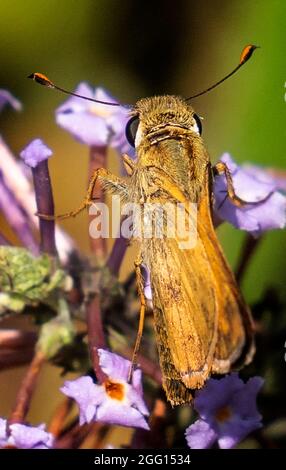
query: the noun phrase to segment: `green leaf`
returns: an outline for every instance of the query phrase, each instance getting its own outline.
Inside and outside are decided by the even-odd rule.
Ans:
[[[36,306],[42,302],[51,306],[55,304],[54,296],[58,290],[66,290],[67,283],[70,278],[62,269],[58,269],[55,264],[55,260],[46,255],[35,257],[24,248],[10,247],[0,247],[0,315],[4,313],[8,310],[17,313],[21,312],[26,306]]]

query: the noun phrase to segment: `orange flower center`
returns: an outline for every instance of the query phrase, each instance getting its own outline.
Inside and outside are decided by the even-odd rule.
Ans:
[[[113,382],[110,380],[106,380],[103,385],[104,385],[106,392],[110,397],[110,398],[115,399],[121,401],[124,399],[124,385],[120,383]]]
[[[227,420],[231,417],[232,413],[230,408],[229,406],[225,406],[221,408],[216,412],[215,418],[216,416],[217,421],[222,422],[226,421]]]

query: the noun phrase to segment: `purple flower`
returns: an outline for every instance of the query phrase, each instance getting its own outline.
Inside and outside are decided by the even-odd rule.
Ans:
[[[256,405],[256,396],[263,384],[263,379],[259,377],[250,378],[245,384],[240,378],[236,372],[219,379],[209,379],[205,387],[196,393],[196,397],[194,401],[194,407],[201,417],[186,429],[186,436],[187,442],[190,448],[198,449],[209,448],[217,441],[220,448],[227,449],[235,446],[251,432],[262,427],[261,420],[261,415],[258,413]]]
[[[41,139],[37,138],[32,141],[21,151],[20,156],[24,160],[25,164],[33,168],[34,168],[41,162],[48,159],[53,153],[51,149],[47,146],[45,144]]]
[[[44,144],[44,142],[40,139],[35,139],[19,154],[26,164],[32,169],[37,208],[37,212],[52,215],[54,214],[54,205],[52,188],[50,179],[47,159],[52,155],[52,150]],[[57,253],[55,238],[55,222],[51,220],[49,221],[41,219],[39,220],[40,236],[40,250],[54,257]]]
[[[127,383],[128,375],[131,362],[118,355],[102,349],[98,349],[100,367],[109,378],[101,385],[96,385],[88,375],[72,381],[67,381],[61,389],[62,392],[68,396],[75,399],[79,406],[80,414],[80,424],[88,423],[92,421],[100,421],[111,424],[149,429],[146,419],[149,413],[143,399],[142,378],[141,370],[137,369],[133,372],[131,384]]]
[[[72,96],[62,105],[56,111],[56,120],[58,124],[73,135],[79,141],[89,146],[95,146],[100,147],[109,145],[120,153],[124,153],[133,154],[133,150],[125,138],[125,127],[129,118],[128,111],[121,107],[112,106],[95,103]],[[75,91],[77,94],[107,102],[115,102],[116,100],[103,89],[99,87],[94,89],[86,83],[82,82],[78,86]]]
[[[10,447],[15,447],[19,449],[48,449],[52,448],[54,439],[53,435],[45,431],[45,426],[46,425],[42,424],[36,427],[31,426],[22,424],[16,423],[9,425],[7,424],[7,420],[0,418],[0,448]]]
[[[9,91],[2,89],[0,89],[0,112],[1,112],[5,105],[8,104],[16,110],[19,111],[22,109],[22,105],[21,104]]]
[[[286,224],[286,197],[282,194],[278,192],[279,187],[275,179],[260,168],[247,166],[240,167],[234,163],[229,154],[225,153],[219,161],[226,163],[232,175],[234,188],[236,195],[245,201],[250,201],[243,207],[236,207],[226,195],[227,186],[225,176],[223,175],[216,176],[214,186],[215,200],[214,211],[215,219],[219,221],[226,220],[237,228],[250,232],[253,236],[258,237],[265,231],[278,228],[284,228]],[[256,204],[251,204],[251,202],[256,202]]]
[[[36,209],[35,195],[32,189],[31,184],[26,172],[23,171],[24,163],[16,159],[8,147],[0,136],[0,168],[3,173],[3,177],[8,190],[13,194],[19,206],[25,213],[27,217],[27,222],[38,229],[39,223],[39,218],[35,215]],[[56,237],[58,253],[62,262],[65,263],[74,249],[74,243],[72,240],[60,227],[56,226]],[[8,221],[10,220],[7,215],[9,208],[6,204],[6,216]],[[1,184],[1,176],[0,179],[0,193],[3,192]],[[36,244],[37,249],[38,251],[38,244]],[[24,241],[25,246],[27,246]]]
[[[264,168],[259,166],[248,164],[244,164],[243,167],[249,174],[262,179],[266,181],[268,181],[275,185],[276,190],[284,192],[286,191],[286,172],[282,170],[270,168]]]

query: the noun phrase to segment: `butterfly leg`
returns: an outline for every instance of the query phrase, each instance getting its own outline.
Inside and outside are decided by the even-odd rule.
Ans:
[[[141,270],[142,262],[142,258],[140,254],[136,259],[135,263],[135,272],[137,285],[140,301],[140,310],[138,330],[135,344],[132,357],[131,365],[129,373],[128,381],[130,381],[132,377],[132,373],[135,365],[137,356],[140,346],[142,336],[143,332],[145,315],[146,305],[146,301],[144,293],[144,288],[142,275]]]
[[[224,175],[226,179],[227,185],[227,193],[225,199],[221,202],[219,209],[223,205],[227,197],[228,197],[234,205],[240,208],[250,204],[253,205],[259,204],[266,201],[272,194],[271,192],[264,198],[257,201],[246,201],[240,198],[235,192],[232,176],[230,171],[227,165],[223,162],[219,162],[213,167],[214,175]]]
[[[107,189],[111,189],[113,192],[123,196],[127,194],[127,185],[124,180],[112,174],[107,170],[103,168],[100,168],[95,170],[91,177],[86,194],[85,198],[79,207],[75,210],[62,214],[53,216],[44,214],[37,213],[36,215],[45,220],[64,219],[74,217],[88,207],[93,204],[94,200],[93,195],[94,188],[98,178]]]
[[[123,163],[126,171],[129,176],[131,176],[133,173],[136,167],[136,165],[134,161],[126,154],[123,154],[122,159],[123,159]]]
[[[221,162],[218,162],[213,168],[215,176],[216,175],[224,175],[226,179],[227,185],[227,193],[226,197],[228,197],[231,199],[232,203],[238,207],[243,207],[247,202],[238,197],[235,192],[231,173],[228,167],[225,163]]]

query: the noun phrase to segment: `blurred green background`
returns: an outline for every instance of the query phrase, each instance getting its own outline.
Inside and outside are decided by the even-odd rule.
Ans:
[[[88,148],[74,141],[70,135],[56,126],[54,118],[55,108],[67,98],[54,92],[40,87],[25,78],[32,72],[40,71],[65,88],[72,89],[83,79],[95,86],[102,85],[122,102],[133,103],[140,97],[168,93],[189,96],[207,87],[227,73],[237,64],[243,46],[252,43],[260,46],[249,63],[234,77],[209,94],[194,100],[193,104],[198,114],[204,117],[203,137],[214,163],[224,151],[229,151],[238,162],[247,162],[285,169],[285,131],[286,103],[284,98],[286,77],[285,58],[286,30],[285,26],[286,4],[285,0],[204,0],[200,2],[189,0],[156,0],[152,2],[128,0],[0,0],[0,88],[6,88],[22,101],[24,108],[20,114],[6,109],[1,115],[1,134],[16,155],[32,138],[41,137],[55,151],[50,163],[57,213],[76,207],[84,194],[87,178]],[[243,287],[248,302],[256,301],[267,286],[285,287],[286,249],[286,232],[276,231],[265,235],[246,275]],[[226,224],[218,230],[229,260],[235,265],[244,235]],[[0,414],[8,412],[14,398],[14,383],[16,389],[23,372],[19,370],[0,375],[2,394]],[[88,252],[88,234],[85,214],[75,220],[67,221],[62,224],[75,238],[78,244],[84,251]],[[54,381],[50,388],[48,373],[33,403],[34,419],[41,420],[48,416],[52,400],[43,414],[41,402],[56,385]],[[132,269],[134,254],[131,250],[124,263],[124,271]],[[110,154],[110,164],[116,167],[117,154]]]

